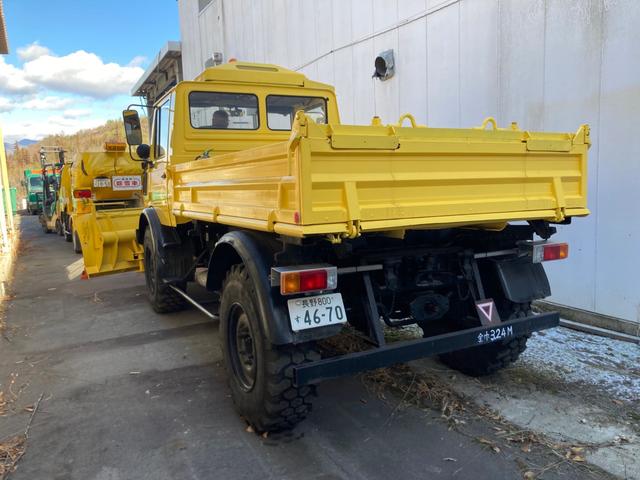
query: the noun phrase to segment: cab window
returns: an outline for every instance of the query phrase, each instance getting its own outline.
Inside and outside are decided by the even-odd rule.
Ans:
[[[327,124],[326,99],[318,97],[269,95],[266,100],[267,114],[267,121],[269,129],[274,130],[290,130],[292,126],[295,115],[297,111],[301,110],[316,123]]]
[[[156,109],[154,142],[155,146],[155,159],[165,158],[168,150],[168,145],[170,121],[171,110],[170,107],[170,100],[166,100],[160,107]]]
[[[29,180],[29,184],[32,190],[36,190],[38,189],[42,190],[43,186],[43,181],[42,177],[30,177]]]
[[[200,129],[229,130],[255,130],[259,128],[258,102],[256,95],[216,92],[190,92],[189,97],[190,121],[193,128]]]

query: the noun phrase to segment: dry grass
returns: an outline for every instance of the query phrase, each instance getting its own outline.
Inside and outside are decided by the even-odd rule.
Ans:
[[[26,450],[26,437],[24,434],[20,434],[0,442],[0,480],[4,480],[9,474],[15,471],[17,463],[24,454]]]

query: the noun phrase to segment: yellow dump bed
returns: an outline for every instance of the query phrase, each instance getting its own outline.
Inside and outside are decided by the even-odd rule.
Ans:
[[[588,126],[581,126],[576,133],[538,133],[519,130],[515,125],[508,129],[497,129],[490,119],[491,128],[463,129],[387,126],[353,126],[337,124],[321,125],[313,123],[302,112],[298,112],[289,140],[232,153],[171,165],[168,170],[172,212],[179,222],[196,219],[297,237],[329,235],[335,238],[356,236],[364,232],[413,228],[439,228],[451,226],[475,226],[499,228],[509,221],[538,219],[561,221],[568,217],[587,215],[587,151],[590,143]]]

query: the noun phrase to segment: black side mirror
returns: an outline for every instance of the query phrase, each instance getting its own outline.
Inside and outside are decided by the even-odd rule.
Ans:
[[[149,145],[140,143],[137,147],[136,150],[136,154],[137,154],[139,158],[145,161],[149,159],[150,157],[151,150]]]
[[[133,110],[123,110],[123,120],[125,129],[125,133],[127,142],[130,146],[138,145],[142,145],[142,133],[140,121],[139,116],[137,111]]]

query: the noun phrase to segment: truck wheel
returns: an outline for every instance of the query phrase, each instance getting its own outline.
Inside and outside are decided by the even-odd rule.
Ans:
[[[72,237],[72,228],[70,220],[68,220],[64,222],[65,227],[63,227],[67,230],[63,230],[63,234],[66,242],[72,242],[73,238]]]
[[[74,252],[78,254],[82,254],[82,248],[80,240],[77,231],[74,231],[72,234],[73,248]]]
[[[185,305],[185,300],[178,294],[166,285],[163,280],[158,263],[159,257],[150,227],[147,227],[145,232],[144,241],[144,261],[145,277],[149,302],[156,313],[166,313],[181,310]],[[169,269],[173,269],[178,277],[181,273],[175,265]],[[186,284],[176,285],[183,290],[186,288]]]
[[[529,336],[525,335],[483,346],[469,348],[444,354],[440,356],[441,361],[446,365],[467,375],[474,377],[478,377],[492,374],[506,367],[517,360],[522,352],[526,349],[527,341]],[[518,304],[505,300],[500,313],[503,319],[510,319],[523,318],[532,314],[530,303]]]
[[[318,360],[320,356],[312,343],[280,347],[272,345],[267,341],[261,329],[258,311],[258,301],[254,286],[244,266],[236,265],[231,268],[224,281],[220,305],[220,338],[233,401],[239,414],[258,432],[286,430],[292,428],[309,414],[312,408],[312,398],[316,393],[314,384],[300,387],[294,387],[292,366]]]

